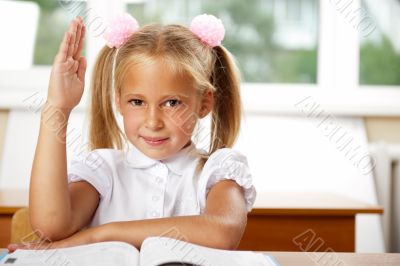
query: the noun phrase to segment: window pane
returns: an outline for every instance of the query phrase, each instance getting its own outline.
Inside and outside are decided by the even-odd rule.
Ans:
[[[181,23],[188,25],[194,16],[204,13],[214,14],[222,19],[226,28],[226,35],[222,44],[233,53],[238,61],[245,82],[307,83],[316,83],[317,58],[318,0],[254,0],[250,1],[234,0],[157,0],[127,4],[127,10],[138,19],[139,23],[143,25],[151,22],[172,23]]]
[[[365,25],[363,26],[369,30],[364,31],[360,31],[360,83],[366,85],[400,85],[400,31],[398,25],[400,25],[400,19],[398,15],[400,12],[400,1],[385,0],[381,1],[369,0],[362,0],[362,12],[360,22],[364,21]]]
[[[34,51],[34,56],[33,65],[51,65],[57,52],[65,30],[68,28],[69,23],[75,16],[79,15],[84,16],[86,8],[86,1],[64,0],[59,1],[51,0],[30,0],[30,2],[36,2],[40,8],[40,14]]]

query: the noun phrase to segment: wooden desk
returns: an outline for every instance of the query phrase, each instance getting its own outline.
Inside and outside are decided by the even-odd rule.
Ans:
[[[325,251],[329,248],[338,252],[355,252],[355,215],[359,213],[372,213],[383,214],[383,209],[378,206],[372,206],[346,197],[324,193],[281,193],[271,192],[265,193],[259,192],[253,211],[249,213],[247,227],[239,246],[240,250],[271,251]],[[24,190],[0,190],[0,247],[5,247],[10,241],[11,218],[15,211],[22,207],[26,207],[28,203],[28,192]],[[315,243],[311,248],[306,249],[304,244]],[[293,239],[305,232],[302,237],[298,238],[294,243]],[[317,247],[320,243],[319,239],[323,241],[323,246]],[[299,245],[300,241],[304,245]]]
[[[356,214],[364,213],[373,214],[383,214],[382,207],[369,205],[347,197],[326,193],[298,193],[258,192],[257,198],[253,210],[249,213],[247,226],[241,242],[239,246],[240,250],[252,250],[261,251],[265,250],[274,251],[311,251],[318,252],[320,251],[355,252],[355,218]],[[307,244],[312,244],[308,248]]]
[[[314,266],[318,265],[325,266],[366,266],[364,265],[373,266],[383,265],[388,266],[396,266],[400,265],[400,254],[388,253],[365,254],[355,253],[335,253],[313,252],[267,252],[267,254],[273,255],[280,265],[281,266]]]
[[[312,252],[266,252],[266,254],[274,256],[277,262],[282,266],[314,266],[318,265],[325,266],[366,266],[364,265],[373,266],[379,266],[383,265],[386,266],[396,266],[400,265],[400,254],[388,253],[367,254],[353,253],[334,253]],[[0,249],[0,253],[8,249]]]
[[[11,219],[14,213],[19,209],[28,205],[28,192],[25,190],[0,190],[0,247],[5,247],[9,244],[11,235],[10,231],[11,227]]]

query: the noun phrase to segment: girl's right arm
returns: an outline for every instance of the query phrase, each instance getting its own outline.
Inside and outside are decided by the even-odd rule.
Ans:
[[[81,18],[77,18],[71,22],[69,29],[65,34],[52,68],[48,91],[47,101],[42,110],[41,115],[40,130],[31,173],[29,199],[29,209],[31,225],[38,236],[50,240],[57,240],[65,238],[80,229],[90,221],[99,201],[99,195],[95,188],[86,182],[75,182],[68,185],[67,176],[66,136],[68,119],[71,111],[79,102],[83,94],[86,63],[81,54],[85,32],[85,27]]]

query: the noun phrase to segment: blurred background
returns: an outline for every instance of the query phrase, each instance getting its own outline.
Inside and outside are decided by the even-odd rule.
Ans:
[[[69,21],[77,15],[84,17],[87,28],[87,40],[84,53],[88,60],[87,89],[91,70],[97,53],[104,43],[101,36],[111,17],[123,11],[131,13],[142,25],[154,22],[188,24],[196,14],[209,13],[221,18],[226,28],[226,35],[223,44],[236,58],[242,74],[242,92],[244,108],[243,124],[239,139],[235,147],[248,157],[257,190],[262,194],[271,191],[316,192],[332,192],[384,207],[385,215],[359,215],[357,219],[356,250],[360,252],[400,252],[400,246],[400,101],[400,0],[394,0],[325,0],[218,0],[118,0],[110,1],[39,0],[35,1],[0,1],[0,189],[14,188],[27,189],[39,125],[40,107],[46,99],[47,85],[52,62]],[[67,142],[68,160],[86,148],[86,130],[87,90],[82,101],[71,117]],[[209,119],[204,119],[196,136],[198,147],[207,148]]]

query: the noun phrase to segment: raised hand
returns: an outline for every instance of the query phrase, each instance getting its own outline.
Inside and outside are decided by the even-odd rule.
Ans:
[[[70,24],[68,31],[65,33],[58,52],[55,58],[52,69],[51,74],[48,91],[48,103],[54,107],[58,108],[71,109],[75,107],[79,102],[82,96],[84,89],[86,65],[86,59],[80,55],[84,45],[85,29],[82,18],[76,17]]]

